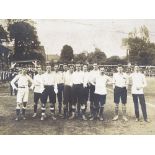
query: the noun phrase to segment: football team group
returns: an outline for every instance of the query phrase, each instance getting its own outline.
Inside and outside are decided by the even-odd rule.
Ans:
[[[35,118],[38,114],[38,105],[41,101],[41,115],[40,117],[42,121],[46,119],[47,115],[46,113],[47,103],[49,103],[49,106],[52,120],[56,120],[58,115],[64,119],[73,119],[77,118],[85,121],[88,120],[92,121],[98,119],[102,122],[104,119],[104,106],[106,103],[107,89],[109,89],[109,85],[113,85],[114,99],[114,103],[115,105],[113,121],[117,121],[119,118],[119,108],[121,102],[122,112],[122,118],[124,121],[128,121],[126,112],[127,96],[128,87],[131,86],[131,91],[134,105],[135,113],[135,121],[139,121],[139,105],[140,103],[143,116],[145,122],[148,122],[145,98],[143,89],[147,86],[145,76],[140,70],[139,66],[134,66],[133,72],[129,74],[125,73],[123,69],[123,66],[119,65],[117,67],[117,72],[113,73],[113,77],[107,76],[104,66],[100,66],[95,63],[92,70],[88,70],[88,65],[84,64],[76,63],[78,64],[63,64],[63,71],[58,64],[54,64],[54,71],[50,65],[46,65],[46,71],[43,71],[41,67],[37,67],[37,73],[32,79],[27,73],[27,68],[22,68],[19,73],[15,76],[11,82],[12,89],[17,90],[17,93],[16,120],[27,119],[25,114],[29,96],[29,89],[32,89],[34,93],[34,113],[32,117]],[[58,102],[58,114],[57,116],[56,107]],[[87,110],[89,112],[89,116],[85,115]]]

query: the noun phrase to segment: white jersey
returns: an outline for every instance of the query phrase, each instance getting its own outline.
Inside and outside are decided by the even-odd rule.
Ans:
[[[89,72],[89,82],[94,85],[94,79],[97,78],[95,77],[99,75],[99,70],[93,70]]]
[[[90,72],[83,72],[83,86],[86,87],[87,87],[87,85],[89,82],[90,76]]]
[[[101,95],[106,95],[107,93],[107,87],[106,89],[108,82],[110,83],[111,82],[111,78],[106,75],[102,75],[98,74],[95,78],[94,80],[95,86],[95,92],[93,93]]]
[[[146,80],[145,75],[139,72],[137,73],[135,72],[130,75],[132,87],[131,88],[131,93],[134,94],[144,94],[143,88],[147,86],[147,84]]]
[[[60,84],[64,83],[63,74],[63,72],[59,71],[58,72],[54,72],[54,73],[56,80],[57,84]]]
[[[33,86],[34,84],[34,83],[31,77],[27,75],[26,75],[18,74],[20,75],[16,75],[15,77],[11,82],[12,87],[15,88],[16,88],[15,83],[16,81],[18,85],[18,88],[25,88],[23,87],[28,88],[28,83],[31,82]]]
[[[77,72],[79,71],[75,71],[72,76],[73,76],[73,84],[83,84],[84,76],[83,72],[81,71]]]
[[[42,75],[37,74],[36,76],[35,74],[33,81],[34,79],[34,92],[37,93],[42,93],[44,89],[43,82],[43,80]]]
[[[50,86],[53,85],[53,86],[57,84],[56,81],[57,83],[55,75],[53,72],[49,73],[45,72],[42,76],[43,80],[43,85],[45,86],[46,85]]]
[[[113,85],[119,87],[127,87],[129,82],[128,79],[128,77],[126,73],[114,73],[113,76]]]
[[[68,72],[65,72],[64,77],[64,85],[72,86],[73,82],[73,73],[70,73],[70,71],[66,71]]]

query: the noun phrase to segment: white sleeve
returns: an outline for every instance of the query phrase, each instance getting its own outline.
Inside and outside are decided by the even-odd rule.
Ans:
[[[11,87],[12,85],[13,89],[17,89],[16,85],[15,87],[15,82],[19,79],[19,75],[16,75],[11,82]]]

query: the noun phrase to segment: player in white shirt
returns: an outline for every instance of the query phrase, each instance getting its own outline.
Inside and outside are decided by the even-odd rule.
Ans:
[[[13,88],[14,89],[18,90],[17,93],[17,99],[16,114],[17,115],[16,120],[19,120],[21,107],[21,104],[23,104],[22,111],[22,117],[25,121],[26,118],[25,117],[26,106],[28,101],[29,91],[29,85],[28,87],[29,82],[32,84],[31,87],[32,90],[34,86],[34,83],[30,76],[29,76],[26,74],[27,72],[25,68],[23,68],[20,74],[16,75],[15,77],[11,82],[11,84]],[[17,81],[18,87],[18,89],[15,84]]]
[[[89,82],[90,76],[88,71],[88,67],[85,63],[83,66],[83,83],[82,96],[83,94],[81,109],[82,114],[82,118],[83,120],[87,120],[86,116],[85,115],[87,107],[87,103],[89,99]]]
[[[72,79],[73,75],[72,77],[74,70],[74,65],[70,65],[69,68],[69,69],[64,75],[64,100],[63,104],[64,114],[64,119],[68,118],[71,114],[72,110],[72,88],[73,82],[72,84]]]
[[[44,88],[44,90],[42,94],[42,115],[41,120],[45,120],[44,119],[46,115],[45,116],[46,105],[48,97],[49,97],[50,107],[51,115],[53,120],[56,120],[55,113],[55,108],[56,98],[56,94],[58,93],[56,80],[55,75],[51,70],[51,66],[47,66],[46,69],[46,71],[42,76]]]
[[[98,64],[96,63],[94,63],[93,66],[93,70],[89,72],[91,73],[89,74],[90,76],[89,83],[90,87],[89,85],[90,91],[90,100],[89,98],[90,102],[90,119],[93,115],[93,110],[94,106],[95,96],[94,92],[95,90],[95,86],[93,82],[93,81],[97,74],[99,74]]]
[[[58,106],[59,114],[61,117],[62,111],[62,101],[64,88],[64,84],[63,73],[62,71],[59,71],[59,66],[60,65],[56,64],[54,66],[54,71],[56,78],[58,90],[57,96],[58,102]]]
[[[35,75],[33,81],[34,79],[34,113],[32,117],[35,118],[37,115],[37,111],[39,99],[40,100],[42,104],[42,99],[41,101],[42,97],[42,93],[44,90],[44,88],[42,78],[42,70],[40,66],[38,69],[37,67],[37,75]]]
[[[103,118],[104,106],[106,102],[107,90],[107,84],[111,84],[112,82],[111,78],[106,75],[105,74],[105,70],[103,66],[101,66],[99,70],[99,74],[94,78],[95,92],[94,91],[95,95],[95,99],[93,113],[93,117],[90,118],[90,120],[93,120],[97,118],[98,116],[99,120],[103,121]]]
[[[142,111],[143,117],[145,122],[149,122],[147,116],[146,104],[145,102],[144,89],[147,85],[146,78],[145,80],[145,75],[140,72],[140,70],[139,66],[135,66],[134,68],[134,72],[130,75],[132,87],[131,86],[131,91],[133,98],[134,105],[135,111],[136,121],[139,121],[139,103],[140,103]]]
[[[77,108],[77,114],[79,118],[80,116],[80,108],[82,104],[83,99],[82,101],[83,93],[82,95],[83,83],[83,72],[81,70],[81,65],[82,64],[78,63],[76,65],[76,70],[73,74],[72,77],[73,75],[72,82],[73,82],[72,91],[73,100],[72,105],[72,116],[68,119],[72,119],[75,118],[75,113]]]
[[[126,116],[126,111],[127,95],[127,90],[129,82],[129,80],[127,74],[123,72],[123,68],[122,65],[118,65],[117,69],[117,73],[114,73],[113,76],[113,81],[114,95],[115,111],[115,115],[113,119],[113,121],[119,120],[118,119],[119,115],[118,111],[119,113],[119,107],[120,99],[122,103],[122,107],[123,119],[124,121],[128,121],[127,117]]]

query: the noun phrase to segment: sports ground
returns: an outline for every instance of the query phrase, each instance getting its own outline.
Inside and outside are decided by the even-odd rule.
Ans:
[[[38,116],[34,119],[32,118],[33,112],[33,93],[34,92],[30,91],[30,96],[26,114],[27,119],[20,121],[15,121],[15,117],[16,97],[14,96],[9,96],[9,88],[7,84],[4,86],[0,86],[0,135],[150,135],[155,134],[155,78],[151,77],[147,79],[148,86],[145,89],[145,97],[146,97],[148,117],[150,121],[150,123],[143,122],[142,116],[140,122],[135,122],[133,102],[129,87],[128,95],[127,112],[129,121],[125,123],[122,119],[121,112],[121,104],[120,107],[120,116],[118,121],[112,121],[112,117],[114,116],[114,112],[113,93],[112,87],[108,87],[108,92],[104,115],[104,121],[97,121],[99,120],[91,121],[85,121],[76,119],[74,120],[63,120],[62,118],[58,118],[55,122],[50,117],[49,108],[47,108],[47,119],[44,121],[40,121],[40,105],[39,107]],[[87,111],[89,112],[89,107]],[[141,115],[141,109],[140,112]]]

